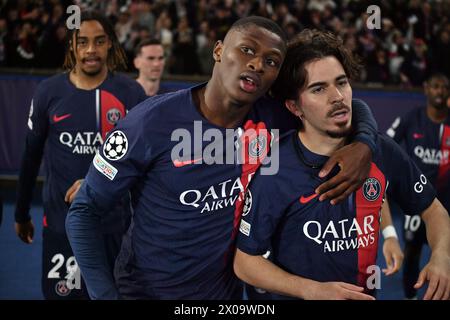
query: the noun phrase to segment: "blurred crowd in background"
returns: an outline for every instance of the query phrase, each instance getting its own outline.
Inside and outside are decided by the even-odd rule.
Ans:
[[[132,61],[134,48],[142,39],[150,37],[161,39],[167,59],[166,72],[170,74],[197,75],[209,75],[213,67],[212,50],[216,40],[221,39],[234,21],[247,15],[259,15],[271,18],[282,26],[290,38],[306,27],[330,30],[340,35],[348,48],[360,56],[365,65],[360,81],[367,84],[396,85],[407,87],[420,86],[428,74],[437,70],[450,77],[450,0],[436,0],[432,1],[410,0],[359,1],[351,0],[336,1],[330,0],[301,0],[279,1],[249,0],[201,0],[195,1],[176,0],[0,0],[0,67],[37,68],[61,68],[64,58],[67,14],[65,9],[74,3],[84,9],[96,9],[107,15],[114,24],[117,35],[129,58],[129,71],[134,71]],[[378,5],[381,13],[381,28],[372,30],[367,27],[366,21],[369,16],[366,11],[369,5]]]

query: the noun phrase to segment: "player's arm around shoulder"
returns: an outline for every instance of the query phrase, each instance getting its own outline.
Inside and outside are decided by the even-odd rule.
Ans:
[[[352,112],[353,116],[352,125],[354,129],[354,137],[352,143],[341,148],[333,153],[323,167],[319,174],[321,178],[326,177],[337,164],[341,168],[337,175],[323,183],[316,189],[316,193],[320,194],[319,200],[322,201],[326,199],[330,199],[332,204],[336,204],[343,200],[360,187],[367,177],[369,173],[372,156],[375,151],[378,137],[377,131],[378,129],[377,124],[368,105],[364,101],[357,99],[352,99]]]

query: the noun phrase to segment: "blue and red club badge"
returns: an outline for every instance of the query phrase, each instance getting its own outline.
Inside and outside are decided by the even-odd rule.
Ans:
[[[362,189],[363,193],[365,199],[369,201],[374,201],[378,199],[381,193],[381,185],[379,181],[375,178],[372,177],[367,179],[366,180],[363,185]]]

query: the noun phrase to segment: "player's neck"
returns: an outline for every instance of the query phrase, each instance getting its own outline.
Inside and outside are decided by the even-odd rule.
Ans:
[[[137,82],[142,86],[147,96],[152,96],[156,95],[159,89],[160,85],[160,80],[158,79],[149,79],[142,76],[141,76],[137,78]]]
[[[430,106],[428,106],[426,110],[427,110],[427,115],[431,121],[436,123],[440,123],[444,122],[447,118],[448,114],[448,108],[437,109],[437,108]]]
[[[310,132],[313,131],[309,129],[307,133],[306,130],[302,129],[298,133],[299,138],[304,146],[310,151],[316,154],[326,156],[331,156],[331,154],[346,144],[346,137],[340,138],[333,138],[325,134],[315,133],[317,132]]]
[[[222,85],[214,84],[211,80],[207,85],[200,90],[198,90],[198,102],[196,101],[197,108],[204,117],[214,125],[224,128],[235,128],[242,124],[249,111],[252,106],[250,105],[246,106],[240,105],[231,100],[224,92]]]
[[[108,70],[105,66],[97,75],[89,75],[85,73],[79,68],[75,67],[70,73],[69,76],[70,80],[76,88],[86,90],[91,90],[96,88],[101,85],[106,78],[108,74]]]

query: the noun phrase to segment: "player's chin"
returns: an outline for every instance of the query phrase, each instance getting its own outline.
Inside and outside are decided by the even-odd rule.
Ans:
[[[91,67],[89,66],[83,66],[82,70],[83,70],[84,73],[90,76],[94,76],[97,75],[101,72],[102,68],[101,64],[100,66]]]
[[[349,125],[347,126],[330,129],[326,131],[329,136],[333,138],[344,138],[350,135],[352,131],[352,129],[351,125]]]
[[[255,103],[255,102],[265,94],[265,91],[261,90],[257,90],[253,92],[248,92],[243,90],[239,90],[234,96],[234,100],[238,103],[242,105],[246,105]]]

